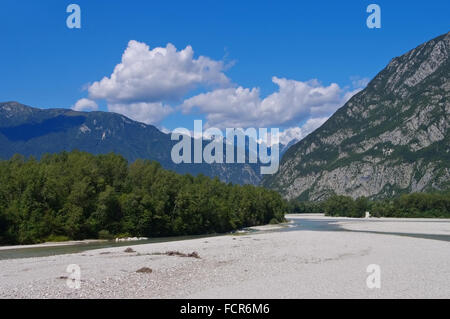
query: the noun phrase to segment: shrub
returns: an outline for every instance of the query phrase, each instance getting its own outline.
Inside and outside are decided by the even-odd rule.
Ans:
[[[129,165],[123,157],[114,153],[97,155],[76,151],[44,155],[40,161],[16,156],[7,161],[0,161],[0,244],[31,244],[62,236],[58,240],[95,238],[110,239],[122,234],[126,237],[149,237],[224,233],[244,227],[266,224],[272,221],[283,222],[287,208],[286,203],[277,192],[250,185],[236,185],[223,183],[219,179],[202,176],[181,175],[169,170],[164,170],[159,163],[146,160],[138,160]]]

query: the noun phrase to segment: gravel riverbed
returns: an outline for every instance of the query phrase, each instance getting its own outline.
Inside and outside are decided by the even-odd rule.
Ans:
[[[314,215],[290,215],[290,219],[300,226],[288,230],[278,231],[272,227],[258,232],[179,241],[131,246],[133,252],[125,252],[126,246],[87,251],[83,253],[34,258],[0,260],[0,298],[450,298],[450,242],[446,239],[450,234],[450,220],[398,220],[392,219],[360,220],[345,218],[332,218]],[[303,230],[301,224],[312,220],[316,222],[332,222],[345,231],[316,230]],[[367,267],[373,263],[380,267],[380,288],[369,289],[366,282],[368,276]],[[71,275],[67,271],[68,265],[78,265],[80,270],[80,289],[75,289],[66,283]],[[444,240],[414,237],[407,234],[441,235]],[[199,258],[187,256],[195,251]]]

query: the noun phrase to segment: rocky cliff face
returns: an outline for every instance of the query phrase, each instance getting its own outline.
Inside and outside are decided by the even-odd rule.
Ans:
[[[368,84],[367,88],[353,97],[321,127],[300,142],[290,148],[283,157],[279,172],[263,181],[264,185],[278,190],[287,198],[296,198],[312,200],[320,200],[332,194],[348,195],[353,197],[364,196],[379,198],[394,196],[400,193],[425,191],[450,187],[450,65],[449,61],[450,49],[450,32],[419,46],[402,56],[395,58]]]

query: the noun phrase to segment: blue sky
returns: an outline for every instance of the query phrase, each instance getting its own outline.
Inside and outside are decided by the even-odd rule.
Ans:
[[[345,1],[174,1],[49,0],[36,1],[2,0],[0,6],[0,68],[0,102],[13,100],[36,107],[73,107],[79,99],[88,98],[96,103],[100,110],[122,111],[128,116],[169,129],[181,126],[191,128],[193,119],[201,118],[211,125],[275,126],[285,129],[304,126],[311,118],[319,119],[310,126],[315,127],[369,79],[376,75],[393,58],[432,38],[449,31],[450,2],[446,0],[408,1],[353,0]],[[170,82],[165,97],[138,94],[123,99],[101,87],[94,95],[86,88],[105,77],[110,77],[128,46],[131,57],[135,55],[129,45],[129,40],[134,40],[143,60],[157,47],[165,48],[169,42],[176,48],[175,56],[188,46],[193,49],[192,65],[198,65],[200,55],[208,58],[207,67],[218,67],[214,74],[189,74],[203,77],[184,87],[176,87]],[[66,25],[66,6],[76,2],[81,8],[82,29],[69,29]],[[366,8],[371,2],[381,6],[381,29],[369,29],[366,25]],[[177,75],[169,59],[160,69]],[[311,94],[331,95],[321,101],[311,100]],[[144,93],[154,88],[153,83],[142,83]],[[145,72],[153,72],[156,60],[145,66]],[[240,106],[225,107],[226,101],[236,100]],[[305,102],[292,106],[296,94]],[[131,75],[133,81],[158,81],[158,79],[135,78]],[[267,112],[268,106],[277,109],[274,115]],[[138,113],[136,107],[136,103],[141,103]],[[144,44],[149,46],[146,56],[145,50]],[[309,95],[307,103],[303,94]],[[226,81],[218,79],[223,75]]]

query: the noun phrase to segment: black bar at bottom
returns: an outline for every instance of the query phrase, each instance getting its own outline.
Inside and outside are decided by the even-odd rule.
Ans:
[[[0,300],[0,310],[5,311],[10,310],[15,316],[20,315],[23,311],[35,313],[39,312],[47,317],[54,315],[61,319],[61,314],[79,315],[83,317],[95,314],[104,318],[122,313],[128,314],[127,318],[137,317],[143,318],[287,318],[315,317],[329,314],[334,316],[341,315],[360,318],[368,315],[372,316],[377,315],[383,316],[397,313],[403,316],[409,312],[414,313],[421,310],[428,309],[435,311],[440,307],[446,312],[450,304],[449,300],[367,300],[345,299],[341,300],[331,299],[322,300],[266,299],[243,299],[229,300],[225,299],[185,300],[176,299],[164,300],[131,300],[127,299],[115,300]]]

